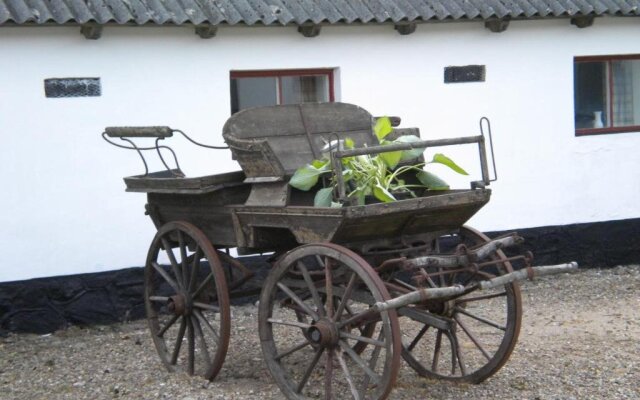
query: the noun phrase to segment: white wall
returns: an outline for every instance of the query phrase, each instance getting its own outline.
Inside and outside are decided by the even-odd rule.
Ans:
[[[376,115],[402,115],[405,126],[419,126],[425,138],[476,135],[479,116],[491,117],[499,172],[492,200],[470,223],[484,231],[640,217],[640,132],[575,138],[573,126],[573,56],[640,53],[639,28],[635,18],[598,19],[592,28],[578,29],[564,21],[512,22],[506,33],[492,34],[479,23],[421,25],[413,35],[400,36],[389,27],[324,27],[318,38],[304,38],[293,28],[221,28],[216,39],[202,40],[190,28],[106,28],[100,41],[85,40],[77,28],[0,28],[0,154],[4,189],[0,201],[0,281],[64,274],[100,271],[142,265],[155,229],[144,212],[145,195],[125,193],[121,177],[142,172],[142,166],[135,154],[108,146],[99,136],[106,125],[167,125],[187,131],[200,141],[222,145],[221,129],[230,112],[229,70],[338,67],[341,100],[361,105]],[[44,98],[43,79],[60,77],[101,77],[102,97],[56,99]],[[202,150],[178,143],[183,169],[192,176],[236,169],[227,151]],[[443,84],[443,70],[446,65],[486,64],[485,83]],[[475,150],[442,149],[470,171],[477,162]],[[461,184],[454,176],[442,174],[451,181]]]

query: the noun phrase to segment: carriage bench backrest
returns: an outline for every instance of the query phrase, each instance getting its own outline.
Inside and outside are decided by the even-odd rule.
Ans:
[[[372,117],[370,113],[355,105],[343,103],[306,103],[301,104],[254,108],[241,111],[229,118],[223,129],[224,139],[230,147],[234,158],[238,161],[246,175],[249,182],[262,182],[283,180],[291,176],[296,169],[314,160],[326,143],[338,137],[343,139],[347,137],[354,140],[356,147],[370,146],[377,142],[372,131]]]

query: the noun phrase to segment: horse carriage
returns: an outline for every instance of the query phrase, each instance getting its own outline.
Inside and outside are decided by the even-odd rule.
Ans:
[[[234,114],[224,126],[223,137],[243,171],[191,178],[181,172],[177,159],[165,161],[166,154],[173,153],[162,141],[180,131],[165,127],[110,127],[102,135],[111,144],[138,151],[156,151],[167,170],[124,178],[128,191],[147,193],[146,212],[158,229],[147,254],[145,270],[145,302],[149,328],[162,363],[170,370],[181,370],[213,379],[219,372],[227,355],[232,321],[230,303],[255,273],[233,254],[270,254],[271,270],[260,282],[258,332],[266,366],[287,399],[387,399],[394,385],[402,358],[421,376],[479,384],[502,368],[513,350],[521,327],[522,303],[518,280],[577,269],[577,263],[532,268],[532,254],[518,250],[522,239],[515,233],[492,239],[464,224],[490,199],[491,190],[484,131],[490,134],[489,120],[481,119],[479,136],[420,141],[417,128],[398,128],[399,118],[392,118],[395,136],[414,135],[415,140],[380,146],[373,131],[374,117],[361,107],[340,103],[315,103],[247,109]],[[358,202],[349,197],[349,180],[342,162],[349,158],[401,150],[421,149],[465,144],[478,146],[481,178],[463,190],[415,190],[412,196],[391,202]],[[288,183],[298,168],[320,157],[323,149],[329,153],[333,189],[331,207],[315,207],[313,191],[298,190]],[[155,145],[141,148],[132,139],[155,138]],[[328,185],[328,179],[319,179],[314,189]]]

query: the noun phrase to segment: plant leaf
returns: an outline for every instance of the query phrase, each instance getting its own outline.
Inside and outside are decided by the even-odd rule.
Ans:
[[[438,153],[434,155],[432,162],[437,163],[439,163],[447,166],[456,172],[463,175],[468,175],[468,173],[463,169],[459,166],[452,160],[443,154],[439,153]]]
[[[331,187],[319,189],[314,198],[314,207],[332,207],[333,194],[333,190],[334,189]]]
[[[430,190],[449,190],[449,185],[444,181],[440,178],[434,174],[424,170],[417,173],[416,175],[420,182]]]
[[[395,197],[385,188],[378,182],[377,182],[375,186],[373,188],[373,195],[379,200],[383,202],[391,202],[396,201]]]
[[[344,142],[345,148],[349,149],[353,149],[355,145],[354,140],[348,137],[344,139]]]
[[[390,169],[394,169],[400,161],[402,156],[402,151],[392,151],[390,152],[380,153],[379,156],[382,160],[386,166],[386,167]],[[390,142],[385,142],[385,144],[388,144],[392,142]]]
[[[329,164],[329,160],[325,159],[321,160],[313,160],[311,164],[314,168],[316,168],[320,170],[324,170],[328,169]]]
[[[382,141],[388,134],[392,132],[393,129],[389,118],[385,116],[386,117],[381,117],[377,119],[373,129],[375,134],[379,141]]]
[[[353,175],[353,170],[346,168],[345,170],[344,168],[342,172],[343,176],[343,180],[346,182],[352,179]]]
[[[405,150],[400,153],[402,153],[401,157],[401,161],[405,161],[414,159],[420,156],[424,152],[426,148],[417,148],[409,150]],[[416,142],[422,140],[416,136],[410,135],[405,135],[397,138],[393,143],[411,143]]]
[[[319,176],[327,171],[317,168],[310,164],[298,168],[288,183],[293,187],[300,190],[307,191],[314,186],[315,186],[318,181]]]

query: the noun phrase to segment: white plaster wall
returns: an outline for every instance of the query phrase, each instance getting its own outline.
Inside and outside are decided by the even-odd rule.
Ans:
[[[108,125],[167,125],[185,130],[203,143],[222,144],[221,129],[229,114],[229,70],[338,67],[340,100],[361,105],[376,115],[401,115],[405,126],[419,126],[425,138],[476,135],[479,116],[491,117],[499,172],[492,200],[470,223],[487,231],[640,217],[640,132],[575,138],[573,123],[573,56],[640,53],[640,26],[635,19],[598,19],[590,29],[577,29],[565,21],[512,22],[506,32],[494,35],[478,23],[420,25],[413,35],[400,36],[389,27],[324,27],[319,38],[305,39],[292,28],[221,28],[216,39],[202,40],[190,28],[106,28],[100,41],[85,40],[76,28],[0,28],[0,160],[3,171],[3,193],[0,199],[0,281],[107,270],[142,265],[155,228],[144,213],[145,195],[125,193],[121,177],[142,172],[142,166],[135,154],[110,147],[99,136]],[[176,139],[183,169],[192,176],[237,169],[228,152],[196,149]],[[101,77],[103,96],[91,98],[45,99],[42,80],[57,77]],[[485,83],[443,84],[443,70],[446,65],[486,64],[487,74]],[[477,174],[475,149],[442,149],[465,167]],[[445,172],[443,176],[459,186],[467,184]]]

